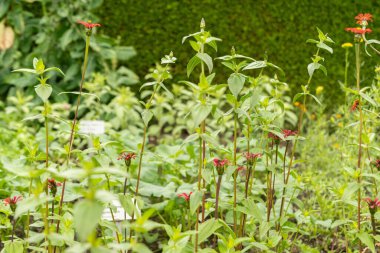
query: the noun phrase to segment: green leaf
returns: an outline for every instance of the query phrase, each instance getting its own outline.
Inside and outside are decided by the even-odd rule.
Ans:
[[[231,74],[227,81],[229,89],[233,95],[237,98],[240,92],[243,88],[244,87],[245,77],[243,74],[239,73],[235,73]]]
[[[249,64],[246,67],[245,66],[243,70],[256,69],[258,69],[266,67],[267,65],[265,61],[255,61]]]
[[[362,98],[366,100],[366,101],[370,103],[374,106],[377,106],[377,103],[369,96],[365,93],[361,91],[359,93]]]
[[[18,203],[16,209],[15,213],[15,217],[17,218],[29,211],[31,211],[36,210],[38,206],[44,204],[47,199],[43,197],[44,198],[39,197],[39,198],[34,197],[31,197],[24,199]]]
[[[200,59],[205,63],[206,63],[207,66],[209,70],[209,73],[211,73],[213,68],[213,64],[212,59],[207,53],[197,53],[196,56]]]
[[[317,47],[325,50],[331,53],[331,54],[333,53],[333,49],[329,46],[322,42],[319,42],[317,45]]]
[[[193,71],[196,66],[201,62],[200,58],[197,57],[197,55],[193,57],[192,57],[188,63],[187,66],[187,76],[189,77],[190,75]]]
[[[50,96],[52,92],[52,87],[50,85],[46,84],[42,85],[42,84],[35,86],[35,90],[37,94],[42,100],[44,102],[46,102]]]
[[[190,213],[193,214],[194,214],[201,203],[202,201],[203,193],[200,191],[195,191],[197,192],[193,192],[190,197]]]
[[[4,244],[4,249],[0,252],[5,253],[20,253],[24,252],[23,242],[21,241],[6,241]]]
[[[141,113],[141,115],[145,126],[149,126],[148,125],[153,116],[153,114],[150,110],[146,109]]]
[[[36,70],[32,69],[29,69],[23,68],[22,69],[18,69],[11,71],[14,72],[24,72],[28,73],[37,74]]]
[[[211,105],[203,104],[199,104],[199,105],[195,107],[192,111],[192,115],[195,127],[200,125],[201,122],[206,119],[209,114],[211,113],[212,107]]]
[[[200,49],[200,44],[199,44],[195,41],[191,41],[193,40],[189,41],[191,46],[194,50],[198,52]]]
[[[320,69],[323,71],[326,76],[327,76],[327,71],[325,67],[319,63],[315,62],[311,63],[310,63],[307,68],[308,70],[309,77],[311,77],[314,73],[315,70]]]
[[[74,207],[73,213],[74,219],[74,227],[77,233],[80,240],[85,241],[88,237],[94,230],[97,226],[102,214],[104,208],[100,202],[93,200],[89,200],[85,199],[77,203]]]
[[[62,70],[56,67],[51,67],[46,69],[41,73],[45,73],[50,71],[54,71],[59,73],[64,76],[65,76],[65,75]]]
[[[198,238],[198,243],[202,243],[204,241],[213,234],[215,234],[213,233],[223,225],[218,221],[220,220],[210,219],[201,224],[199,227]],[[193,240],[194,242],[194,237]]]
[[[361,241],[363,243],[372,251],[370,252],[376,253],[375,246],[373,240],[369,234],[365,232],[360,232],[362,233],[358,233],[357,236]]]

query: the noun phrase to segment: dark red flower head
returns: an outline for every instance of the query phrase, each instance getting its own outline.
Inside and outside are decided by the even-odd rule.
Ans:
[[[372,200],[372,199],[368,197],[363,199],[365,200],[363,201],[367,202],[370,212],[373,214],[377,211],[377,207],[380,207],[380,202],[378,198],[376,198]]]
[[[50,190],[53,196],[55,196],[57,192],[57,187],[62,186],[62,183],[58,182],[53,178],[49,179],[48,180],[48,187]]]
[[[371,33],[372,31],[371,29],[367,28],[364,29],[360,28],[345,28],[346,31],[351,32],[357,34],[362,34]]]
[[[238,172],[246,170],[246,167],[242,166],[240,166],[236,169]]]
[[[282,132],[284,136],[284,138],[286,138],[290,136],[294,136],[298,134],[298,133],[299,132],[286,129],[283,129]]]
[[[250,167],[255,163],[257,159],[261,157],[263,155],[260,153],[253,153],[247,152],[243,154],[247,161],[248,166]]]
[[[22,196],[16,196],[12,197],[9,197],[5,199],[4,200],[4,204],[6,205],[10,205],[11,210],[14,211],[15,211],[18,200],[19,202],[22,198]]]
[[[356,19],[358,24],[363,25],[367,25],[368,21],[369,21],[373,22],[372,15],[373,14],[368,13],[362,14],[364,13],[362,13],[358,14],[355,18]]]
[[[373,166],[375,166],[379,171],[380,169],[380,159],[376,159],[376,160],[371,162]]]
[[[351,112],[356,111],[359,106],[359,104],[360,104],[358,99],[356,99],[353,103],[353,104],[350,109]]]
[[[188,202],[190,199],[190,197],[192,193],[191,191],[189,194],[183,193],[177,195],[180,199],[182,197],[183,198]]]
[[[218,174],[219,175],[223,175],[224,171],[226,165],[228,165],[228,161],[229,160],[225,159],[222,160],[218,158],[214,158],[213,161],[213,163],[217,170]]]
[[[77,23],[81,24],[87,28],[87,29],[91,29],[95,27],[100,27],[101,25],[102,24],[95,23],[91,23],[91,21],[87,22],[83,21],[77,21]]]
[[[136,154],[132,152],[130,153],[122,152],[117,159],[118,160],[124,160],[127,167],[129,167],[131,163],[131,160],[136,158]]]

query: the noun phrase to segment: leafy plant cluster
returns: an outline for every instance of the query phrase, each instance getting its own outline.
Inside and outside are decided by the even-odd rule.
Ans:
[[[314,75],[327,74],[326,63],[334,50],[343,50],[349,56],[354,45],[336,49],[332,37],[317,28],[317,38],[306,41],[315,52],[304,69],[308,76],[292,99],[282,68],[270,61],[266,55],[245,56],[233,47],[227,55],[220,56],[217,49],[223,41],[209,32],[203,18],[198,31],[184,37],[181,42],[193,50],[186,67],[186,80],[171,84],[177,62],[175,52],[167,53],[146,76],[147,82],[140,86],[139,97],[128,86],[106,85],[107,76],[117,70],[89,75],[94,54],[93,41],[102,25],[84,21],[75,24],[83,37],[79,80],[74,90],[56,90],[56,82],[64,81],[69,72],[64,68],[52,67],[48,61],[37,57],[7,75],[33,79],[34,96],[19,88],[1,105],[0,122],[4,134],[0,136],[0,172],[1,176],[0,233],[2,252],[222,252],[351,252],[376,251],[380,238],[377,234],[379,167],[376,129],[378,125],[379,70],[370,87],[361,88],[360,72],[362,59],[370,54],[377,54],[377,40],[369,39],[366,30],[373,16],[367,14],[356,17],[361,26],[354,34],[356,87],[346,80],[340,84],[347,101],[334,114],[327,117],[323,87],[314,88]],[[83,123],[89,120],[104,120],[106,133],[96,135],[86,131]],[[72,95],[75,99],[71,104],[52,99],[55,93]],[[223,82],[217,82],[217,61],[229,74]],[[109,98],[104,105],[104,96]]]

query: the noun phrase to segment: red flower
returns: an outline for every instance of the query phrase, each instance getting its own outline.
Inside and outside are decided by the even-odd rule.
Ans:
[[[283,130],[282,131],[282,132],[284,136],[284,138],[286,138],[290,136],[294,136],[298,134],[298,133],[297,131],[287,130],[289,129],[285,129]]]
[[[373,14],[368,13],[362,14],[364,13],[362,13],[358,14],[355,18],[356,19],[358,24],[363,24],[361,23],[369,21],[373,22],[372,15]]]
[[[351,32],[356,34],[360,34],[371,33],[372,31],[371,29],[367,28],[364,29],[360,28],[345,28],[346,31]]]
[[[366,202],[367,202],[369,209],[371,213],[375,213],[377,211],[377,207],[380,207],[380,202],[378,198],[376,198],[372,200],[372,199],[367,197],[367,198],[362,199]]]
[[[238,172],[241,171],[246,170],[246,167],[242,166],[240,166],[236,169]]]
[[[181,198],[182,197],[183,198],[188,202],[190,199],[190,197],[192,193],[191,191],[189,194],[183,193],[176,195]]]
[[[129,167],[131,163],[131,160],[136,158],[136,154],[132,152],[130,153],[122,152],[117,159],[118,160],[124,160],[127,167]]]
[[[5,205],[5,206],[10,205],[10,207],[13,212],[15,211],[17,202],[22,199],[22,196],[14,196],[13,198],[9,197],[3,200]]]
[[[218,158],[214,158],[213,161],[215,167],[216,167],[218,174],[219,175],[223,175],[224,171],[226,165],[228,165],[228,160],[226,159],[221,160]]]
[[[102,25],[97,23],[92,23],[89,21],[90,22],[81,21],[77,21],[77,23],[81,24],[87,28],[87,29],[91,29],[95,27],[99,27]]]
[[[359,105],[359,101],[357,98],[357,101],[356,99],[350,109],[351,112],[355,111],[355,109],[356,111]]]
[[[380,159],[376,159],[375,161],[372,161],[372,164],[378,169],[380,169]]]
[[[9,198],[4,199],[4,204],[6,205],[10,204],[8,205],[16,205],[18,201],[22,199],[22,196],[14,196],[13,198],[7,197]]]
[[[280,139],[280,137],[271,132],[268,133],[268,138],[273,139],[275,141],[279,141]]]
[[[55,197],[55,196],[57,192],[57,187],[62,186],[62,183],[58,182],[53,178],[52,179],[48,179],[47,181],[48,187],[50,190],[53,196]]]

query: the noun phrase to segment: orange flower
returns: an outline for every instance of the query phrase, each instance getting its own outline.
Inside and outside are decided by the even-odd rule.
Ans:
[[[372,31],[371,29],[367,28],[364,29],[360,28],[345,28],[346,31],[351,32],[356,34],[360,34],[371,33]]]
[[[358,24],[363,24],[361,23],[369,21],[373,22],[372,15],[373,14],[368,13],[362,14],[364,13],[362,13],[358,14],[355,18],[356,19]]]
[[[83,21],[77,21],[77,23],[81,24],[87,28],[87,29],[91,29],[95,27],[100,27],[101,25],[102,24],[95,23],[91,23],[91,21],[87,22]]]
[[[351,112],[356,111],[359,105],[359,101],[357,98],[357,101],[356,99],[350,109]]]

